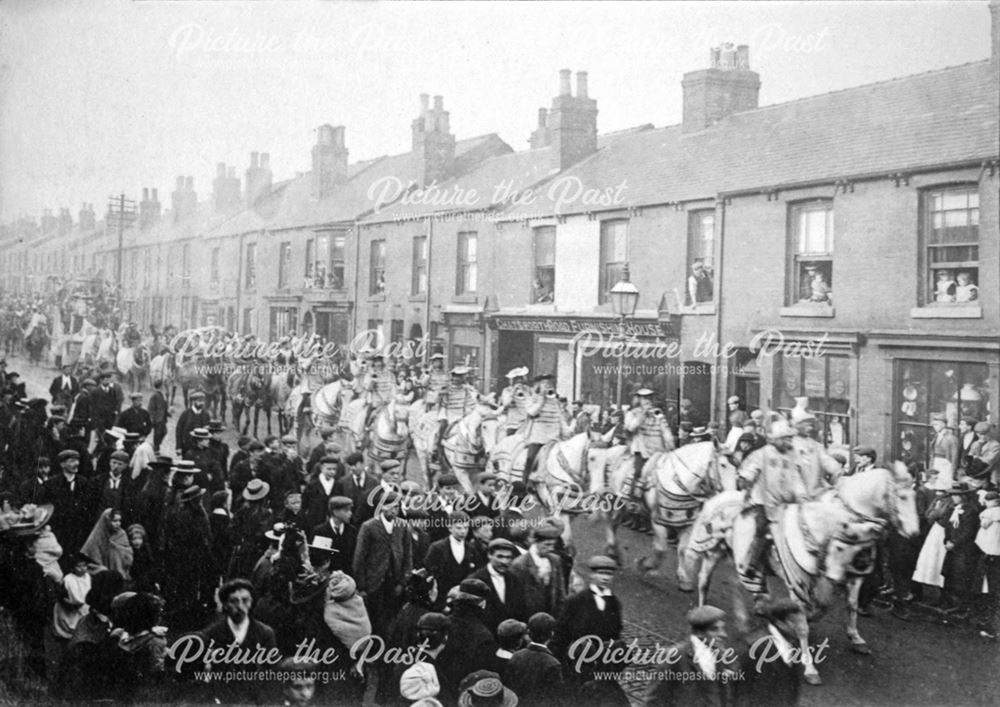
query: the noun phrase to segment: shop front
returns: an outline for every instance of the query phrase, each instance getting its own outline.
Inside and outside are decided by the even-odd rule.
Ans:
[[[489,326],[495,333],[496,389],[506,386],[505,373],[516,367],[528,367],[531,377],[538,375],[554,375],[556,392],[571,400],[580,399],[584,404],[604,407],[617,402],[618,378],[621,370],[623,400],[628,405],[635,390],[646,387],[655,391],[658,404],[668,413],[677,400],[683,366],[678,356],[679,346],[678,328],[670,318],[632,318],[625,325],[625,339],[623,344],[618,319],[613,316],[590,316],[514,314],[500,312],[489,316]]]
[[[467,366],[470,370],[470,380],[475,382],[484,392],[488,392],[485,384],[487,379],[486,363],[483,356],[485,325],[482,307],[477,308],[458,305],[452,305],[442,309],[442,313],[446,335],[444,350],[448,367]],[[432,339],[431,348],[435,348]]]

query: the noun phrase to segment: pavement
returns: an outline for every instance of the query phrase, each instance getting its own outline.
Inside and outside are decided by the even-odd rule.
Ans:
[[[911,621],[900,620],[885,609],[874,609],[871,617],[859,617],[859,630],[873,652],[866,656],[853,653],[846,632],[846,601],[840,593],[827,613],[813,625],[812,646],[828,643],[817,666],[824,684],[818,687],[802,685],[802,707],[858,707],[870,705],[930,706],[947,705],[954,707],[1000,704],[1000,642],[983,639],[972,625],[965,622],[947,623],[937,612],[916,611]],[[635,639],[640,647],[666,646],[684,638],[686,612],[695,605],[697,595],[679,592],[675,578],[676,554],[671,548],[658,577],[643,575],[635,569],[635,560],[651,551],[651,536],[621,529],[619,539],[623,568],[613,589],[622,601],[626,640]],[[734,596],[749,603],[749,597],[739,587],[730,563],[719,566],[709,594],[709,602],[733,614]],[[55,368],[31,366],[24,357],[8,357],[8,369],[20,372],[29,396],[46,397]],[[603,553],[603,531],[599,522],[582,516],[574,520],[573,532],[579,558]],[[163,452],[171,454],[173,427],[184,403],[176,399]],[[636,705],[646,685],[629,682],[624,686]],[[233,449],[237,433],[228,428],[223,436]],[[410,477],[422,483],[416,464],[409,464]],[[731,625],[731,637],[739,631]]]

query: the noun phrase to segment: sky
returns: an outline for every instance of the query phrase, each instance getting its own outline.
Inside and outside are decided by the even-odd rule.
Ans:
[[[344,125],[352,162],[410,150],[410,123],[419,111],[419,94],[442,95],[457,139],[495,132],[516,150],[525,149],[540,107],[548,107],[558,91],[558,70],[588,71],[590,96],[597,100],[600,133],[644,124],[669,125],[680,122],[683,73],[707,67],[710,47],[726,41],[750,45],[750,67],[761,75],[760,104],[765,105],[979,60],[990,56],[988,2],[610,2],[570,3],[237,1],[5,0],[0,4],[0,223],[25,215],[38,218],[43,208],[69,207],[75,217],[83,202],[93,203],[100,218],[109,197],[122,191],[134,199],[144,187],[157,187],[166,206],[178,175],[192,175],[200,199],[209,198],[217,162],[233,165],[242,179],[252,151],[269,152],[276,182],[309,170],[318,125]]]

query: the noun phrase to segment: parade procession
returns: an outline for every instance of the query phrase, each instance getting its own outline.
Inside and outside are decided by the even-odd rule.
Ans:
[[[360,705],[375,707],[998,705],[1000,691],[1000,1],[951,3],[519,3],[385,4],[321,3],[94,3],[92,15],[66,2],[1,5],[4,122],[0,125],[0,666],[0,705]],[[168,205],[151,184],[176,179]],[[228,161],[252,147],[244,175]],[[200,198],[190,172],[212,179]],[[450,99],[418,92],[441,85]]]

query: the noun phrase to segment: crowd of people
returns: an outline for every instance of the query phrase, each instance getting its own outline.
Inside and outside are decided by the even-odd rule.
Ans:
[[[26,668],[44,677],[54,697],[135,700],[151,695],[218,701],[406,705],[629,704],[617,677],[628,666],[610,647],[622,644],[622,604],[613,589],[619,563],[607,555],[581,560],[564,543],[561,521],[522,512],[531,460],[553,429],[597,429],[608,444],[627,443],[635,459],[635,483],[651,456],[688,443],[714,439],[726,449],[761,520],[755,554],[762,555],[772,505],[811,498],[844,475],[864,473],[878,464],[874,449],[858,446],[849,459],[829,454],[814,438],[816,418],[805,411],[775,420],[731,397],[727,425],[698,424],[688,400],[667,416],[648,389],[637,390],[632,407],[601,412],[557,398],[542,375],[528,386],[524,369],[515,369],[497,401],[510,431],[528,417],[536,422],[524,480],[505,484],[490,472],[477,475],[473,494],[465,494],[452,474],[442,473],[430,488],[403,477],[399,460],[374,463],[364,454],[342,450],[332,429],[322,429],[316,446],[303,450],[297,436],[240,437],[232,450],[224,440],[225,425],[207,412],[202,393],[195,391],[174,425],[173,457],[162,454],[170,412],[159,389],[126,397],[113,371],[61,369],[44,398],[33,391],[0,359],[0,602],[26,648]],[[996,638],[1000,560],[1000,503],[997,495],[999,444],[989,422],[964,420],[959,439],[938,419],[934,450],[948,460],[918,473],[926,528],[914,542],[892,534],[880,544],[876,571],[865,584],[862,612],[882,603],[903,620],[914,606],[936,598],[951,617],[977,619],[984,637]],[[699,680],[651,677],[648,704],[681,704],[710,695],[747,704],[795,704],[799,677],[790,658],[736,680],[743,664],[715,665],[713,649],[751,639],[728,640],[725,614],[710,606],[689,613],[689,638],[677,648]],[[782,656],[803,616],[795,604],[777,599],[756,607],[767,623],[761,639],[775,642]],[[468,387],[435,356],[426,377],[446,391]],[[801,481],[769,497],[759,479],[788,471]],[[639,531],[649,528],[649,513],[634,503],[626,520]],[[381,395],[377,376],[367,392]]]

